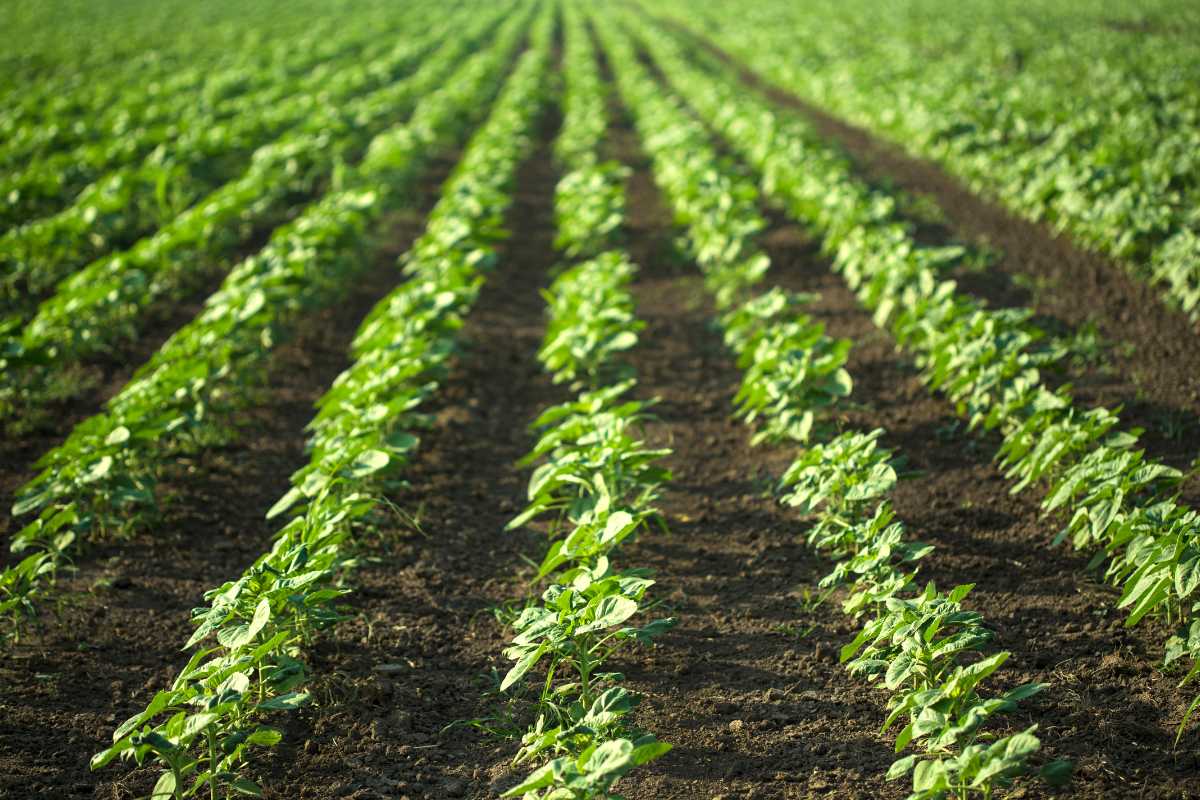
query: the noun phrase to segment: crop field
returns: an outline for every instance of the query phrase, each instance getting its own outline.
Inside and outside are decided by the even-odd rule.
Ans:
[[[0,44],[0,798],[196,799],[888,800],[1200,798],[1200,7],[1177,0],[833,0],[724,2],[537,0],[207,0],[11,0]]]

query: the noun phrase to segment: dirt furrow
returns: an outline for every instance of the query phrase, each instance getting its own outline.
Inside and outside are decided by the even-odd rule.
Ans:
[[[740,375],[712,323],[712,309],[695,266],[677,254],[671,214],[664,206],[634,132],[618,106],[613,109],[619,121],[611,132],[610,155],[634,168],[629,188],[629,249],[641,272],[633,288],[639,317],[648,324],[630,360],[638,373],[640,395],[662,398],[647,434],[652,444],[674,449],[667,463],[674,473],[661,502],[671,533],[646,535],[622,558],[655,569],[666,608],[679,622],[653,650],[630,653],[619,666],[634,688],[648,696],[639,711],[639,723],[675,749],[620,785],[628,798],[800,798],[827,792],[846,798],[904,797],[903,788],[881,780],[891,760],[891,747],[875,733],[884,714],[881,696],[849,677],[837,662],[837,649],[854,634],[848,620],[839,613],[807,613],[802,605],[826,567],[804,547],[799,524],[771,498],[772,479],[786,464],[784,452],[750,448],[748,427],[730,417]]]

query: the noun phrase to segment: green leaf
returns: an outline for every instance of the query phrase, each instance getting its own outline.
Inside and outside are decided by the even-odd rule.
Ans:
[[[614,626],[622,623],[634,615],[639,609],[638,603],[628,598],[616,595],[610,595],[602,599],[596,607],[596,615],[592,622],[578,628],[576,632],[581,634]]]
[[[176,791],[177,785],[176,777],[173,771],[168,770],[162,774],[156,783],[150,795],[151,800],[168,800],[174,796]]]
[[[245,778],[238,778],[227,785],[234,790],[241,794],[254,797],[262,797],[262,789],[256,783]]]
[[[913,768],[919,755],[914,754],[899,759],[892,763],[885,777],[886,780],[895,780],[902,777],[910,772]]]
[[[270,520],[281,514],[289,508],[295,503],[304,497],[304,493],[298,488],[292,487],[269,509],[266,515],[266,519]]]
[[[251,641],[266,625],[269,621],[271,617],[271,607],[269,599],[265,597],[259,601],[256,607],[254,615],[248,627],[245,638],[247,642]]]
[[[280,696],[266,700],[257,706],[258,709],[274,710],[294,710],[301,707],[309,701],[309,695],[307,692],[291,692]]]
[[[631,758],[635,766],[639,766],[644,764],[659,757],[672,749],[672,745],[665,742],[654,741],[639,745],[633,751]]]
[[[515,797],[539,789],[547,787],[553,784],[556,776],[566,771],[572,760],[568,757],[563,757],[549,762],[526,777],[524,781],[504,792],[500,797]]]
[[[278,730],[271,728],[259,728],[247,737],[246,742],[255,745],[269,747],[276,745],[282,740],[282,733]]]
[[[350,468],[351,475],[356,478],[361,478],[379,471],[388,465],[390,458],[386,452],[379,450],[369,450],[359,454]]]
[[[246,321],[252,317],[265,306],[266,302],[265,293],[260,289],[254,289],[247,297],[245,302],[237,315],[238,321]]]
[[[181,739],[185,739],[202,731],[219,719],[219,715],[211,712],[203,712],[188,717],[181,734]]]
[[[130,439],[131,434],[128,428],[122,425],[113,429],[105,439],[106,445],[115,445],[122,444]]]
[[[99,480],[105,477],[110,472],[114,462],[113,457],[106,455],[94,463],[83,478],[83,482],[91,482]]]
[[[584,771],[590,774],[603,775],[619,774],[634,764],[633,758],[634,746],[628,739],[617,739],[604,742],[595,749],[584,765]]]
[[[619,333],[611,339],[609,344],[611,350],[626,350],[636,346],[638,339],[637,334],[631,331],[626,330]]]
[[[1178,563],[1175,568],[1174,577],[1176,592],[1180,600],[1187,598],[1200,584],[1200,556]]]
[[[500,691],[506,691],[526,674],[537,662],[545,652],[547,647],[544,643],[525,653],[509,671],[504,678],[500,687]]]
[[[955,587],[948,595],[948,600],[953,603],[961,602],[969,593],[974,588],[975,584],[963,584]]]
[[[627,528],[633,524],[634,520],[633,516],[625,511],[616,511],[611,514],[606,521],[604,529],[599,540],[601,544],[606,544],[618,538]]]
[[[45,492],[39,492],[22,497],[20,500],[15,502],[10,511],[14,517],[23,515],[35,509],[41,505],[46,495]]]
[[[133,745],[129,738],[122,738],[113,746],[93,755],[90,761],[90,769],[94,771],[103,767],[109,763],[120,754],[128,750],[132,749]]]

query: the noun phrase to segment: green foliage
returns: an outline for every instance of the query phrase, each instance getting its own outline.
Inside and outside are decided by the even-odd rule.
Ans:
[[[237,265],[196,318],[173,334],[100,413],[77,426],[62,444],[39,459],[40,473],[20,490],[13,515],[39,512],[39,517],[13,536],[13,548],[48,547],[41,524],[67,509],[75,514],[77,536],[127,531],[155,512],[157,478],[171,452],[194,449],[223,434],[221,423],[248,400],[264,373],[264,364],[300,314],[335,303],[345,289],[346,281],[364,268],[360,241],[370,225],[386,211],[404,205],[405,191],[432,156],[463,138],[501,84],[497,67],[505,63],[521,37],[523,17],[510,19],[491,48],[480,52],[461,67],[454,82],[421,99],[409,123],[378,134],[346,188],[329,193],[293,222],[277,230],[264,250]],[[431,219],[432,232],[421,244],[430,259],[441,257],[445,248],[456,249],[459,220],[446,221],[447,214]],[[442,308],[443,304],[473,290],[473,278],[464,282],[449,268],[445,286],[438,285],[434,300],[414,301],[414,307]],[[472,201],[493,199],[494,185],[462,177],[458,184],[477,187],[469,196]],[[493,206],[485,203],[486,214],[480,223],[489,237],[495,223]],[[310,496],[323,487],[316,477],[306,485]],[[403,452],[407,445],[399,442],[376,450]],[[481,255],[472,252],[465,257],[473,269]],[[387,403],[405,404],[406,397],[387,398]]]
[[[1065,5],[1047,0],[1025,3],[927,1],[900,8],[865,1],[818,0],[801,8],[782,2],[761,3],[750,9],[673,3],[653,8],[703,31],[772,83],[793,90],[815,104],[896,141],[910,151],[934,160],[1023,216],[1071,233],[1079,242],[1124,262],[1135,277],[1160,285],[1164,300],[1200,320],[1200,121],[1196,87],[1200,82],[1194,43],[1167,34],[1195,23],[1195,10],[1176,3],[1142,3],[1136,12],[1147,27],[1137,47],[1110,4],[1089,0]]]
[[[303,281],[305,249],[338,246],[340,259],[354,254],[349,244],[361,238],[363,221],[375,219],[393,201],[411,167],[421,163],[416,157],[445,140],[447,132],[478,118],[479,107],[466,107],[455,120],[444,118],[453,104],[428,102],[429,97],[448,98],[453,88],[443,86],[476,41],[494,27],[494,15],[476,19],[471,28],[434,49],[442,35],[439,29],[389,58],[394,67],[420,63],[419,69],[405,79],[387,83],[387,71],[375,79],[384,85],[343,105],[321,103],[322,112],[310,114],[294,131],[256,150],[241,175],[215,188],[155,232],[124,251],[99,258],[66,278],[19,332],[15,329],[0,341],[0,419],[38,401],[51,378],[63,369],[138,335],[150,304],[186,293],[240,248],[254,229],[285,221],[288,210],[347,162],[365,152],[360,163],[324,196],[304,209],[298,219],[275,229],[265,249],[232,269],[218,298],[233,304],[262,286],[242,287],[251,280],[285,291],[287,280]],[[393,126],[396,115],[412,111],[408,126]]]

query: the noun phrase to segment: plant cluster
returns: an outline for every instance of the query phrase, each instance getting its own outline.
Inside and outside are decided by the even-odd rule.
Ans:
[[[60,153],[69,152],[80,170],[114,169],[195,126],[223,122],[252,108],[244,99],[260,97],[260,107],[284,96],[279,92],[297,73],[360,51],[366,58],[377,52],[379,40],[408,30],[407,19],[382,0],[336,0],[301,15],[288,4],[273,1],[247,6],[228,0],[218,0],[200,7],[168,3],[144,9],[132,17],[117,3],[96,3],[65,13],[65,8],[40,5],[11,10],[2,38],[7,67],[0,81],[0,165],[7,176],[16,177]],[[76,177],[64,158],[63,186],[50,185],[57,194]],[[3,212],[15,214],[25,200],[15,196]]]
[[[1137,446],[1141,430],[1117,430],[1118,414],[1105,408],[1076,409],[1068,388],[1047,388],[1038,370],[1060,354],[1043,343],[1026,310],[991,310],[962,292],[941,273],[961,252],[956,248],[920,247],[906,226],[895,218],[893,199],[856,178],[849,160],[823,143],[799,118],[774,113],[762,99],[746,94],[717,63],[703,58],[704,70],[690,63],[666,34],[645,33],[665,71],[705,119],[761,173],[764,192],[821,234],[837,268],[879,324],[915,353],[925,381],[953,401],[972,426],[1001,432],[1004,441],[996,457],[1017,491],[1036,485],[1043,491],[1043,510],[1063,513],[1068,522],[1056,538],[1096,552],[1095,564],[1107,563],[1105,576],[1122,591],[1118,606],[1130,609],[1127,626],[1153,614],[1178,626],[1166,645],[1165,663],[1200,659],[1200,626],[1194,622],[1200,609],[1192,576],[1200,548],[1200,515],[1179,500],[1177,491],[1186,474],[1150,459]],[[1193,665],[1181,679],[1186,684],[1200,672]],[[1180,734],[1200,700],[1199,696],[1179,726]]]
[[[159,77],[159,82],[139,82],[140,92],[130,91],[113,106],[88,113],[89,125],[74,125],[54,112],[15,130],[5,141],[3,158],[8,168],[0,186],[0,195],[8,200],[0,214],[0,221],[6,228],[61,210],[70,199],[110,171],[134,164],[158,149],[173,146],[175,137],[191,138],[190,129],[198,130],[232,122],[233,118],[285,98],[292,81],[331,55],[329,45],[339,41],[327,19],[309,36],[296,42],[233,52],[221,68],[207,75],[203,70],[181,70]],[[349,36],[363,32],[346,30],[340,43],[344,48],[353,41]],[[316,37],[324,37],[328,43],[321,48]]]
[[[821,423],[852,385],[844,366],[850,343],[829,340],[822,327],[799,309],[812,298],[776,290],[752,296],[765,256],[754,246],[754,234],[761,226],[742,221],[758,215],[753,192],[729,193],[713,174],[725,171],[706,135],[641,66],[637,52],[613,19],[596,22],[620,86],[654,162],[655,176],[685,228],[692,253],[713,240],[729,242],[730,267],[701,263],[702,269],[722,276],[737,263],[752,265],[752,274],[711,285],[727,343],[737,356],[745,377],[739,399],[741,416],[760,429],[755,439],[797,445],[803,448],[780,482],[781,498],[813,518],[807,534],[810,545],[838,563],[821,587],[846,589],[845,611],[863,624],[859,634],[840,653],[851,672],[879,682],[892,694],[882,733],[903,721],[895,751],[919,744],[921,751],[899,758],[888,772],[889,780],[912,774],[912,800],[975,796],[987,797],[1030,769],[1026,761],[1041,747],[1033,728],[1003,737],[981,728],[991,715],[1014,708],[1017,701],[1044,688],[1039,685],[1025,686],[994,698],[977,692],[980,683],[1006,661],[1009,653],[984,654],[991,635],[980,615],[961,607],[970,584],[942,594],[931,584],[918,590],[912,565],[933,551],[931,547],[908,541],[886,498],[897,481],[889,453],[877,445],[883,431],[837,433]],[[1070,769],[1057,761],[1042,771],[1047,780],[1061,780]],[[652,54],[670,79],[676,80],[676,67],[652,47]],[[727,214],[693,212],[705,207],[729,209]],[[747,407],[746,397],[764,399]]]
[[[75,544],[87,534],[121,532],[156,510],[156,479],[174,451],[196,448],[223,434],[232,412],[245,403],[262,376],[268,357],[301,313],[336,302],[349,278],[365,268],[361,240],[371,223],[389,209],[404,206],[407,189],[430,158],[462,140],[500,87],[504,69],[523,35],[524,15],[515,15],[498,32],[491,47],[476,54],[455,73],[454,79],[421,100],[409,123],[377,135],[359,167],[345,179],[349,187],[328,194],[296,220],[276,232],[268,246],[236,267],[194,320],[176,332],[107,405],[107,410],[77,425],[64,443],[41,457],[39,475],[23,487],[13,509],[14,517],[38,511],[39,517],[13,535],[13,551],[41,550],[31,565],[0,572],[0,595],[8,612],[27,610],[37,585],[57,567],[65,548],[58,545],[65,533],[53,524],[65,510],[74,520]],[[21,619],[11,612],[5,620],[15,626]]]
[[[261,795],[261,788],[244,774],[252,748],[277,745],[283,733],[268,724],[272,715],[305,704],[308,674],[301,657],[312,636],[341,619],[336,603],[347,591],[337,579],[351,563],[353,533],[379,508],[387,477],[406,464],[419,442],[414,432],[426,425],[419,408],[442,382],[460,327],[493,260],[498,221],[511,200],[509,189],[519,160],[529,151],[529,133],[541,106],[547,71],[552,16],[543,12],[534,24],[533,46],[518,64],[487,122],[473,135],[454,176],[447,184],[422,236],[405,257],[404,272],[410,278],[377,305],[361,325],[352,347],[354,361],[318,403],[318,412],[310,424],[310,463],[292,476],[293,487],[270,511],[268,516],[291,515],[266,553],[237,579],[207,592],[208,607],[194,610],[195,631],[185,648],[199,647],[170,689],[158,692],[146,708],[116,729],[111,747],[93,756],[93,770],[118,757],[164,767],[152,797]],[[504,55],[516,44],[511,39],[498,48]],[[492,56],[485,52],[476,63],[486,64]]]
[[[611,363],[623,348],[588,347],[586,341],[604,338],[606,324],[598,319],[594,331],[573,327],[583,342],[571,350],[592,362],[581,368],[571,359],[560,368],[554,350],[542,350],[542,363],[559,383],[581,374],[592,378],[576,398],[547,409],[533,424],[541,436],[523,463],[541,462],[530,476],[527,507],[510,523],[510,529],[549,516],[548,547],[538,567],[537,579],[551,581],[538,600],[527,605],[511,623],[516,635],[504,654],[515,662],[500,684],[503,691],[513,687],[536,668],[544,672],[536,721],[524,736],[515,764],[546,754],[555,757],[503,795],[547,799],[607,798],[613,783],[630,769],[669,750],[650,735],[636,735],[627,716],[638,700],[620,685],[622,675],[603,669],[613,656],[629,645],[649,643],[674,623],[670,618],[634,623],[633,618],[646,610],[645,593],[654,583],[645,569],[617,569],[611,560],[615,550],[650,524],[661,521],[652,504],[670,473],[656,463],[670,451],[649,448],[635,434],[646,418],[646,404],[628,398],[635,380],[606,383],[604,376],[620,369]],[[585,288],[580,304],[588,301],[585,281],[573,279],[616,266],[619,271],[608,279],[619,296],[633,273],[621,254],[612,252],[565,273],[550,292],[547,345],[557,336],[556,309],[577,305],[568,293]],[[636,320],[631,318],[620,336],[631,345],[636,342]],[[632,304],[627,295],[617,302]]]

